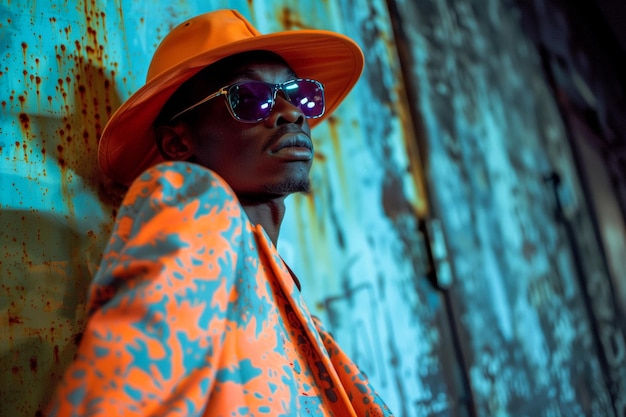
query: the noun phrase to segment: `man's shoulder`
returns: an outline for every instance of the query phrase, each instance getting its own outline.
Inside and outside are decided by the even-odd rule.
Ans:
[[[148,198],[161,200],[165,203],[170,202],[178,204],[201,198],[202,199],[211,199],[214,203],[218,201],[238,203],[238,199],[226,181],[215,172],[198,164],[182,161],[166,161],[153,166],[143,172],[131,185],[125,199],[127,204],[132,204],[137,199]]]
[[[224,179],[217,173],[207,168],[195,163],[184,161],[166,161],[155,165],[147,169],[140,175],[136,181],[151,181],[164,179],[169,182],[183,186],[186,184],[204,181],[209,181],[214,186],[218,186],[230,188]]]

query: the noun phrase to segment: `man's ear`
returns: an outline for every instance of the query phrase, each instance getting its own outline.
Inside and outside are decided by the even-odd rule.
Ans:
[[[190,137],[184,124],[179,124],[172,126],[160,126],[155,129],[155,139],[159,150],[162,156],[168,160],[176,160],[185,161],[190,159],[194,153],[193,146]]]

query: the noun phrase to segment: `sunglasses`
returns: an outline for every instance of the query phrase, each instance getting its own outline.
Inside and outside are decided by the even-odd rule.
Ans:
[[[259,81],[242,81],[223,87],[218,91],[208,96],[197,103],[185,109],[172,117],[170,122],[185,113],[221,95],[225,95],[229,111],[234,118],[239,121],[249,123],[259,122],[268,118],[273,109],[278,91],[282,91],[286,99],[303,113],[306,118],[319,118],[324,114],[325,108],[324,87],[319,81],[299,78],[276,84]]]

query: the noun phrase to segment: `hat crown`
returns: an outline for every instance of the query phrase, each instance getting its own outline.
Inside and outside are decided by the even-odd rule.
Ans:
[[[163,72],[187,60],[209,51],[232,43],[262,35],[259,31],[255,28],[236,10],[218,10],[192,18],[175,27],[161,42],[155,52],[147,73],[147,82]]]

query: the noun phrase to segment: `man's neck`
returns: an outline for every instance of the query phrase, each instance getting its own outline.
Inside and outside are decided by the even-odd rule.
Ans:
[[[243,208],[247,215],[251,223],[255,225],[260,224],[264,229],[275,246],[277,246],[277,242],[281,224],[285,214],[284,196],[278,198],[262,202],[254,201],[247,201],[243,199],[240,200]]]

